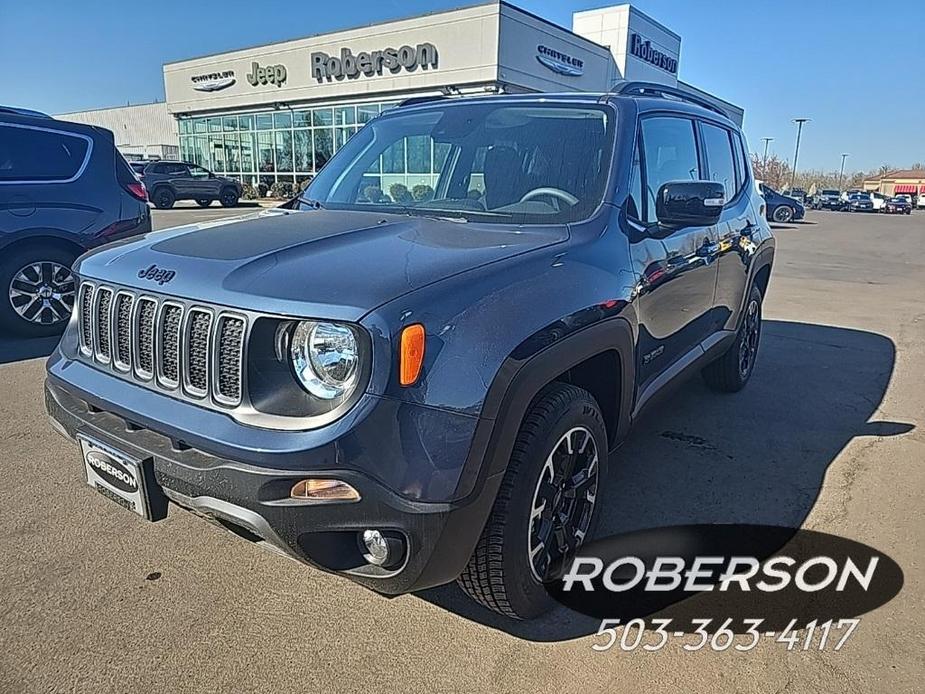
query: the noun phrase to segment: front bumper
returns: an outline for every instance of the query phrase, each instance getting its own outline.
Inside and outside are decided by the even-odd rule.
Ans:
[[[155,479],[169,500],[213,520],[245,537],[323,570],[339,573],[383,594],[399,594],[450,582],[462,571],[479,537],[501,481],[501,474],[483,479],[465,499],[442,502],[412,500],[361,471],[350,468],[348,460],[324,457],[328,466],[315,467],[311,451],[305,451],[303,468],[251,464],[194,448],[110,410],[51,375],[45,385],[46,408],[57,430],[73,439],[79,431],[140,460],[152,458]],[[399,534],[405,542],[405,560],[389,571],[365,562],[357,536],[368,527]],[[350,484],[362,495],[359,501],[346,503],[291,500],[288,493],[294,483],[307,477],[340,479]]]

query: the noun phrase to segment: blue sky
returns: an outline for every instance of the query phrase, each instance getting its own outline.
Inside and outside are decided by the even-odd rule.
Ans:
[[[743,1],[639,0],[632,3],[682,36],[681,78],[746,108],[745,128],[753,150],[761,151],[761,137],[775,137],[770,150],[787,159],[792,158],[796,131],[791,119],[800,115],[814,119],[804,129],[799,168],[837,169],[842,151],[850,153],[846,170],[871,169],[886,163],[900,168],[925,159],[925,92],[922,88],[924,31],[921,11],[911,11],[915,4],[887,5],[850,0],[833,4],[819,0],[756,2]],[[80,1],[47,3],[0,0],[0,102],[54,113],[163,99],[162,62],[323,32],[472,3],[467,0],[391,0],[336,2],[277,0],[209,2],[160,0],[156,3]],[[606,5],[606,1],[514,0],[517,5],[564,26],[571,26],[571,12]]]

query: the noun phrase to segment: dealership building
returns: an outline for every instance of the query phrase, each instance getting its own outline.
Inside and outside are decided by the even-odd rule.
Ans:
[[[409,98],[442,95],[576,91],[603,92],[622,80],[643,80],[676,87],[713,102],[741,124],[743,109],[678,80],[682,37],[628,4],[574,13],[570,30],[506,3],[492,2],[367,26],[164,64],[165,104],[152,104],[166,115],[164,133],[139,135],[123,133],[124,139],[174,140],[182,159],[251,183],[298,182],[313,175],[356,130],[375,116]],[[394,182],[433,184],[438,156],[428,138],[409,138],[401,148],[393,148],[378,162],[383,188]],[[85,119],[89,114],[68,114],[72,118]]]

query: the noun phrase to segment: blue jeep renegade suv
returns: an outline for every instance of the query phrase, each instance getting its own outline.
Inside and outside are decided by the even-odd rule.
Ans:
[[[718,391],[739,391],[753,374],[774,247],[741,132],[724,114],[673,89],[642,83],[625,83],[609,94],[530,95],[414,100],[371,121],[345,144],[290,208],[153,233],[84,254],[73,267],[79,283],[74,315],[47,368],[46,403],[57,429],[79,442],[89,486],[147,520],[162,518],[171,502],[206,516],[246,537],[389,595],[457,581],[472,598],[503,614],[528,619],[550,606],[543,584],[594,530],[604,476],[621,462],[614,450],[645,406],[670,383],[696,370]],[[424,144],[438,174],[394,184],[382,163],[412,143]]]

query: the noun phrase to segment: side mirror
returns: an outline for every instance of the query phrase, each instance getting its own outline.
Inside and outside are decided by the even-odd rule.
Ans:
[[[695,226],[709,226],[718,222],[726,202],[724,185],[718,182],[706,181],[677,181],[663,184],[659,189],[656,199],[656,216],[659,223],[664,226],[677,228]]]

